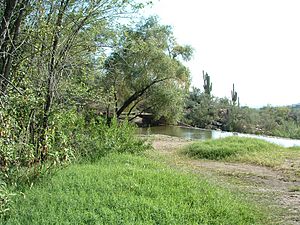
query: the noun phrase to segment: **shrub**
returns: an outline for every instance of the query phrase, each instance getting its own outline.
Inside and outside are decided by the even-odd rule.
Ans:
[[[61,165],[64,165],[76,160],[87,160],[94,161],[110,152],[139,152],[146,148],[143,142],[135,137],[135,128],[127,122],[118,123],[115,118],[109,127],[103,118],[95,118],[87,122],[83,114],[79,113],[74,110],[65,110],[58,113],[52,114],[50,127],[47,131],[47,143],[46,145],[48,154],[45,162],[40,162],[40,155],[38,151],[38,143],[31,142],[31,133],[28,126],[21,125],[8,112],[0,111],[0,119],[2,123],[0,125],[0,179],[4,180],[7,184],[17,184],[26,183],[31,184],[33,180],[42,176],[50,173]],[[39,130],[35,128],[34,137],[35,141],[38,141]]]
[[[108,126],[106,119],[100,117],[96,117],[85,121],[84,116],[72,111],[70,111],[63,114],[58,115],[56,120],[61,122],[57,125],[57,130],[55,136],[57,148],[62,148],[71,153],[72,154],[67,154],[80,161],[95,161],[111,152],[127,152],[134,153],[142,151],[147,148],[147,147],[143,141],[135,136],[135,127],[126,121],[119,122],[114,117]]]

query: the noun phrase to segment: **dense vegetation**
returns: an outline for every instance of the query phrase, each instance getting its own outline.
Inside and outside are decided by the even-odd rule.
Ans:
[[[295,138],[300,138],[300,109],[296,107],[276,107],[268,106],[257,109],[243,106],[240,106],[240,101],[236,90],[234,84],[233,85],[231,93],[231,99],[225,98],[217,98],[211,94],[212,88],[212,83],[209,75],[206,73],[203,77],[204,81],[203,92],[198,88],[193,88],[186,100],[185,105],[185,111],[184,122],[193,126],[210,129],[220,129],[225,131],[229,131],[245,133],[250,133]]]
[[[20,197],[13,207],[14,213],[1,222],[8,224],[265,224],[264,218],[261,213],[251,205],[243,201],[224,189],[212,185],[194,176],[172,170],[164,165],[154,162],[142,156],[135,156],[123,154],[115,155],[108,156],[93,164],[73,165],[59,172],[49,180],[45,180],[24,192],[26,198]]]
[[[181,116],[184,98],[189,86],[189,71],[181,62],[190,59],[192,52],[192,47],[178,45],[169,26],[161,25],[156,17],[144,18],[139,15],[139,10],[148,6],[151,2],[135,0],[55,0],[48,1],[39,0],[0,0],[0,7],[0,167],[0,212],[6,212],[10,197],[10,187],[34,183],[35,179],[52,172],[59,166],[73,162],[96,161],[111,152],[137,152],[145,149],[144,143],[134,137],[134,128],[126,122],[119,121],[134,113],[134,117],[145,111],[153,113],[157,118],[163,115],[170,121],[175,121]]]
[[[211,140],[195,142],[191,144],[184,148],[183,153],[193,158],[213,160],[220,160],[227,161],[251,163],[264,166],[275,167],[283,164],[285,160],[298,158],[300,154],[299,148],[295,147],[291,148],[286,148],[261,140],[253,138],[249,138],[239,137],[233,136],[215,140]],[[300,168],[296,168],[298,174],[300,172]]]

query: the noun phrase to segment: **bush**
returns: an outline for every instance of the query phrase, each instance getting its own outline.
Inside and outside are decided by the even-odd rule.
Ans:
[[[0,112],[0,119],[2,123],[0,125],[0,178],[9,185],[12,184],[17,185],[26,183],[30,185],[35,179],[55,171],[58,166],[67,164],[76,160],[87,160],[94,161],[110,152],[139,152],[146,148],[143,142],[135,137],[135,128],[126,122],[118,123],[116,119],[112,120],[111,126],[107,125],[105,120],[101,118],[97,118],[91,119],[88,123],[85,119],[84,115],[79,113],[74,110],[69,110],[54,114],[50,118],[51,123],[47,132],[47,143],[46,145],[48,154],[45,162],[40,162],[40,155],[38,149],[38,143],[32,142],[30,136],[34,135],[35,141],[39,142],[39,129],[35,129],[33,134],[27,126],[21,125],[12,115],[5,111]]]
[[[24,113],[20,106],[20,110],[11,110],[10,105],[4,110],[0,110],[0,179],[4,180],[7,183],[15,183],[18,176],[20,176],[19,172],[30,165],[34,161],[35,155],[34,147],[28,139],[30,135],[28,131],[28,126],[24,125],[29,123],[26,116],[22,121],[18,119],[17,113]]]
[[[99,117],[92,118],[86,121],[83,115],[81,115],[73,111],[70,111],[63,114],[58,114],[56,120],[60,122],[57,127],[57,131],[55,135],[56,143],[56,148],[63,148],[67,152],[69,152],[68,156],[74,158],[79,161],[95,161],[111,152],[125,152],[136,153],[145,150],[147,147],[143,141],[135,136],[135,127],[126,121],[119,122],[114,117],[108,126],[106,119]]]

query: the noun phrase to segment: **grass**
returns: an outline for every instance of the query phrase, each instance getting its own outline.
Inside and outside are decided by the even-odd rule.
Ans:
[[[195,142],[189,145],[183,149],[183,153],[193,158],[216,160],[231,161],[252,163],[266,166],[275,167],[282,164],[286,159],[300,157],[300,153],[299,148],[286,148],[267,142],[263,140],[253,138],[237,137],[228,137],[220,139],[203,141]]]
[[[292,150],[296,150],[300,151],[300,146],[292,146],[294,147],[290,147],[288,148]]]
[[[265,224],[265,217],[261,211],[248,203],[244,202],[235,195],[224,189],[213,185],[194,176],[169,168],[162,164],[153,161],[143,156],[136,156],[125,154],[116,154],[107,156],[95,164],[73,165],[59,172],[50,179],[46,180],[31,188],[24,191],[24,197],[20,195],[13,205],[11,214],[4,220],[0,221],[4,224]]]
[[[294,185],[296,186],[290,186],[289,188],[289,192],[300,192],[300,186],[298,186]]]

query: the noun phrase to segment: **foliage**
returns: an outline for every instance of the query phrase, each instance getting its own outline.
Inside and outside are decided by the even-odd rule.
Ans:
[[[144,105],[152,107],[147,110],[154,115],[156,120],[158,120],[163,117],[165,121],[170,124],[176,124],[183,115],[183,109],[184,101],[186,92],[176,87],[177,85],[172,82],[163,82],[165,83],[160,85],[151,91],[151,95],[145,100]]]
[[[194,126],[204,128],[211,128],[214,118],[216,118],[217,111],[216,110],[214,99],[210,96],[205,93],[201,93],[200,89],[194,88],[193,88],[187,101],[186,106],[186,112],[185,119],[186,117],[188,123]]]
[[[148,146],[141,140],[135,136],[135,127],[126,121],[120,123],[114,118],[109,125],[107,123],[105,119],[100,117],[89,118],[88,120],[83,115],[79,115],[73,110],[57,115],[56,121],[60,121],[60,125],[58,123],[55,134],[56,142],[61,144],[55,148],[64,148],[66,152],[70,152],[77,161],[93,161],[93,163],[109,153],[116,152],[120,153],[125,152],[136,153],[145,150]]]
[[[252,133],[254,129],[253,126],[253,121],[255,121],[255,115],[253,115],[251,110],[247,107],[240,107],[234,105],[228,106],[228,108],[227,115],[224,121],[223,128],[223,130],[228,131],[244,133]]]
[[[176,104],[182,97],[189,86],[189,70],[182,64],[180,60],[189,60],[193,51],[190,46],[181,46],[177,44],[173,36],[171,28],[167,26],[160,25],[156,17],[151,17],[140,23],[134,28],[130,27],[124,29],[120,37],[118,45],[107,59],[105,63],[105,67],[106,73],[103,79],[107,93],[112,93],[115,101],[114,111],[118,118],[124,113],[128,115],[134,111],[138,114],[145,112],[153,112],[157,118],[163,114],[169,117],[176,114],[170,113],[172,108],[181,110],[182,104]],[[178,100],[174,99],[178,96]]]
[[[0,178],[9,186],[18,186],[24,183],[30,184],[37,178],[52,172],[61,165],[67,164],[76,159],[97,157],[111,151],[115,150],[119,152],[127,150],[133,152],[140,150],[142,143],[132,138],[134,129],[127,124],[118,124],[115,120],[110,128],[103,121],[99,122],[84,120],[83,115],[103,114],[103,105],[111,101],[107,96],[103,96],[103,83],[100,84],[100,77],[103,73],[103,64],[108,54],[107,48],[115,43],[115,33],[120,27],[121,19],[125,17],[129,20],[137,15],[138,10],[146,6],[148,2],[131,0],[126,1],[120,0],[94,1],[80,0],[76,1],[70,0],[36,1],[27,0],[5,0],[0,2],[0,129]],[[96,138],[96,135],[103,135],[104,142]],[[93,143],[89,138],[88,134],[93,138]]]
[[[197,127],[212,129],[220,129],[226,131],[245,133],[249,133],[294,138],[300,138],[300,110],[292,107],[275,107],[267,106],[260,109],[250,108],[245,106],[241,107],[232,100],[233,105],[227,98],[215,98],[217,97],[207,95],[199,89],[195,88],[194,87],[185,101],[185,109],[184,122]]]
[[[161,164],[152,161],[144,157],[125,154],[114,154],[104,157],[96,164],[77,164],[59,172],[52,178],[32,187],[24,192],[25,198],[21,195],[13,206],[13,213],[0,222],[7,224],[262,224],[266,223],[263,213],[250,204],[243,201],[235,195],[222,188],[213,185],[197,177],[173,170]]]
[[[9,210],[10,210],[10,207],[12,203],[11,197],[14,195],[8,190],[6,183],[1,180],[0,181],[0,219],[7,215]]]
[[[58,112],[62,109],[67,110],[75,106],[79,109],[86,108],[100,107],[108,98],[98,96],[102,94],[100,86],[96,81],[103,71],[100,69],[106,56],[104,46],[113,42],[114,38],[113,30],[117,29],[120,17],[126,16],[130,17],[140,8],[145,5],[137,1],[109,0],[104,2],[99,0],[91,1],[82,0],[78,1],[63,0],[45,1],[4,1],[0,3],[6,13],[1,14],[0,35],[0,118],[1,122],[0,131],[1,158],[4,165],[0,167],[7,175],[8,168],[16,168],[32,166],[55,161],[55,158],[68,158],[63,155],[67,148],[53,148],[53,144],[57,145],[61,143],[54,143],[54,132],[59,121],[55,120]]]
[[[34,144],[37,137],[32,131],[38,121],[37,120],[36,115],[33,110],[37,103],[37,102],[28,92],[28,96],[16,97],[14,96],[5,98],[14,104],[8,104],[5,110],[1,110],[0,115],[1,124],[0,125],[0,139],[1,179],[5,180],[9,183],[14,183],[19,181],[19,179],[26,180],[29,173],[34,177],[38,172],[36,174],[28,171],[24,172],[30,167],[36,168],[40,166],[38,162],[40,157],[36,153]],[[48,142],[50,145],[51,140]]]
[[[125,121],[120,123],[114,118],[109,127],[103,118],[94,118],[86,120],[83,114],[80,114],[73,110],[68,110],[55,115],[53,129],[48,136],[51,137],[48,141],[48,154],[47,163],[41,163],[35,155],[34,148],[26,143],[22,136],[18,141],[17,137],[4,133],[9,136],[2,136],[0,140],[1,174],[0,178],[4,183],[0,185],[0,207],[2,215],[7,209],[11,200],[11,195],[6,188],[5,182],[10,185],[17,186],[28,185],[32,185],[36,179],[57,171],[58,166],[77,161],[81,162],[90,161],[94,162],[109,153],[116,152],[120,153],[125,152],[136,153],[144,150],[149,147],[143,142],[135,136],[135,127]]]

